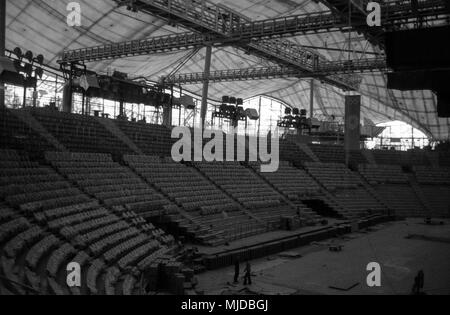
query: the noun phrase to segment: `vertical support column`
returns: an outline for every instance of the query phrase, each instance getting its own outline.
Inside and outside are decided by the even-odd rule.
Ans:
[[[58,81],[58,75],[56,75],[55,82],[55,92],[54,97],[55,95],[55,106],[59,107],[58,106],[57,101]]]
[[[86,100],[84,91],[83,90],[82,97],[82,115],[84,116],[86,112],[85,109],[85,100]]]
[[[70,80],[64,85],[63,92],[63,97],[62,104],[63,112],[68,113],[72,113],[73,97],[72,83],[72,79],[68,79]],[[56,95],[55,98],[56,100]]]
[[[124,102],[122,99],[119,104],[119,114],[120,118],[121,118],[125,117]]]
[[[163,105],[163,125],[171,129],[173,117],[172,114],[173,106],[172,108],[171,102],[168,103]]]
[[[0,57],[4,57],[5,55],[6,43],[6,0],[0,0]],[[2,83],[0,83],[0,107],[5,105],[5,85],[2,81]]]
[[[260,96],[259,99],[259,111],[258,128],[258,140],[261,136],[260,134],[261,132],[261,126],[262,112],[261,114],[262,108],[262,96]]]
[[[309,129],[309,133],[311,136],[313,126],[314,108],[315,89],[315,82],[314,78],[312,78],[310,84],[310,114],[309,112],[310,120]]]
[[[315,81],[313,78],[310,83],[310,115],[311,123],[314,116],[314,106],[315,88]]]
[[[350,159],[352,151],[356,151],[360,150],[360,138],[361,140],[360,132],[361,104],[361,95],[353,95],[351,96],[346,96],[345,101],[346,110],[345,111],[345,146],[346,164],[350,165],[351,161]]]
[[[23,94],[23,103],[22,105],[24,109],[26,106],[27,89],[27,82],[26,82],[27,80],[24,81]],[[4,92],[4,89],[3,90]]]
[[[209,81],[210,70],[211,66],[212,50],[212,46],[208,45],[206,48],[205,66],[204,68],[205,78],[203,84],[202,102],[201,109],[201,118],[202,128],[205,128],[205,124],[207,113],[208,103]]]
[[[33,87],[33,106],[34,108],[37,107],[37,99],[38,95],[37,88],[37,82],[36,82]]]

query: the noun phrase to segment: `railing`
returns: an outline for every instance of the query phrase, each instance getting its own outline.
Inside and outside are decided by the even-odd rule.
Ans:
[[[205,41],[212,40],[211,35],[186,32],[181,34],[161,36],[151,38],[143,40],[137,40],[118,43],[109,44],[63,52],[62,61],[66,62],[83,61],[89,61],[102,60],[112,58],[116,58],[168,51],[175,49],[187,49],[204,45]]]
[[[231,231],[227,233],[225,233],[225,239],[230,242],[238,240],[243,238],[244,237],[254,236],[255,235],[267,232],[274,230],[275,229],[271,227],[270,223],[268,223],[264,226],[263,224],[253,223],[243,223],[239,224],[233,226],[236,227]]]
[[[209,82],[222,82],[248,80],[258,80],[274,78],[303,77],[326,76],[333,76],[334,80],[341,80],[351,84],[356,88],[361,84],[361,78],[357,76],[341,76],[341,75],[353,73],[361,73],[371,71],[387,71],[388,69],[386,62],[383,58],[375,58],[371,59],[364,59],[349,61],[327,61],[320,64],[310,73],[288,67],[269,67],[223,70],[219,70],[211,72],[208,77]],[[165,82],[169,84],[199,84],[207,80],[204,72],[179,74],[165,78]]]

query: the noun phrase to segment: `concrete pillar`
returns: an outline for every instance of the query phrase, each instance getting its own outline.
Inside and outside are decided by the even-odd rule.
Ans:
[[[73,101],[72,102],[73,94],[72,85],[71,80],[64,85],[63,90],[62,109],[63,112],[68,113],[72,113],[72,109]]]
[[[211,66],[212,50],[212,46],[208,46],[206,47],[205,68],[204,66],[205,79],[203,83],[202,103],[201,108],[201,116],[202,128],[204,128],[205,124],[208,106],[208,102],[209,82],[209,77]]]
[[[171,87],[171,98],[170,102],[163,104],[163,125],[169,128],[173,127],[172,126],[173,114],[173,106],[174,90],[172,85]]]
[[[345,101],[346,110],[345,113],[345,143],[346,163],[348,166],[351,162],[350,157],[352,151],[356,151],[360,150],[361,131],[360,130],[361,106],[361,95],[353,95],[351,96],[346,96]]]
[[[169,128],[172,126],[172,112],[173,108],[171,104],[169,103],[163,105],[163,125]]]

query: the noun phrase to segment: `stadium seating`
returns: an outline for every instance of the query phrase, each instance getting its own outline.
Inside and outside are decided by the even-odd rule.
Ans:
[[[421,150],[410,150],[406,152],[401,152],[402,160],[402,164],[406,166],[430,166],[430,162],[425,151]]]
[[[331,208],[347,219],[363,217],[369,214],[390,212],[402,216],[449,216],[449,198],[450,172],[448,168],[432,168],[424,152],[373,151],[377,164],[367,165],[367,158],[360,152],[352,153],[351,160],[360,163],[359,173],[352,172],[343,163],[343,148],[338,146],[311,145],[311,150],[323,163],[312,162],[314,155],[303,150],[293,142],[282,140],[280,145],[282,161],[276,173],[260,173],[260,163],[221,162],[176,164],[168,157],[173,142],[170,138],[170,130],[165,127],[121,121],[113,122],[143,151],[154,156],[130,156],[130,144],[125,144],[93,118],[32,109],[33,116],[71,152],[54,152],[54,147],[9,111],[1,119],[3,136],[0,147],[14,150],[0,150],[0,274],[29,288],[8,283],[6,290],[23,295],[27,290],[58,294],[131,294],[137,290],[139,275],[173,247],[174,238],[152,224],[150,220],[156,220],[175,235],[185,235],[204,244],[215,246],[279,228],[284,217],[296,217],[300,214],[320,218],[305,203],[321,201],[317,205]],[[83,288],[70,290],[65,286],[64,271],[67,262],[79,262],[86,271]],[[445,157],[439,161],[445,164]]]
[[[70,180],[82,187],[84,191],[102,201],[102,203],[108,207],[122,206],[128,211],[134,212],[142,216],[147,217],[160,216],[164,211],[164,206],[168,204],[164,197],[151,188],[141,179],[130,170],[113,161],[110,155],[96,154],[68,153],[63,153],[50,152],[45,155],[49,162]]]
[[[252,224],[258,226],[258,222],[244,213],[238,203],[228,196],[202,175],[195,169],[179,163],[175,163],[169,158],[165,158],[141,156],[126,156],[124,159],[130,167],[149,182],[166,194],[169,198],[183,209],[188,212],[201,224],[217,232],[224,238],[228,240],[241,238],[262,231],[255,228],[251,228]],[[248,229],[243,228],[244,224]]]
[[[326,163],[345,163],[345,155],[344,148],[343,146],[333,145],[323,145],[309,144],[310,147],[314,153],[319,159],[321,162]]]
[[[372,152],[377,164],[386,165],[402,165],[402,156],[400,152],[401,151],[391,150],[373,150]]]
[[[416,177],[425,200],[432,212],[432,216],[446,217],[450,217],[450,196],[449,192],[450,180],[450,167],[431,168],[433,167],[416,166],[414,169]]]
[[[42,109],[36,109],[31,112],[35,118],[63,145],[70,151],[75,152],[100,153],[107,153],[120,156],[131,152],[129,147],[112,134],[93,117],[59,112]]]
[[[426,216],[427,212],[426,208],[421,202],[410,183],[407,174],[403,172],[401,167],[397,165],[359,165],[359,173],[365,178],[380,196],[385,204],[398,216],[409,217]]]
[[[259,163],[250,163],[250,166],[256,170],[260,175],[268,181],[279,191],[292,201],[298,201],[305,197],[317,196],[321,191],[320,186],[304,171],[294,167],[288,162],[280,162],[279,168],[277,172],[267,173],[260,172],[261,166]]]
[[[295,143],[288,140],[281,140],[280,143],[280,159],[285,161],[289,161],[293,163],[295,166],[300,166],[304,164],[302,163],[308,162],[312,162],[311,158],[298,147]]]
[[[356,150],[358,151],[352,151],[351,150],[349,159],[351,163],[358,164],[364,164],[369,163],[369,162],[361,150]]]
[[[364,216],[370,213],[384,213],[387,209],[379,201],[373,193],[367,189],[358,174],[351,172],[344,164],[334,163],[306,163],[306,171],[312,176],[328,190],[332,195],[335,201],[341,206],[339,210],[344,217],[351,218]]]
[[[118,120],[115,123],[129,139],[135,143],[145,154],[159,156],[170,156],[172,145],[176,140],[171,139],[171,130],[165,127],[165,126],[131,122]]]
[[[426,202],[431,210],[431,216],[436,217],[450,217],[450,200],[449,187],[448,185],[444,186],[428,185],[420,185],[421,189],[426,199]]]
[[[450,167],[448,168],[443,167],[439,168],[425,167],[416,166],[414,169],[418,183],[425,185],[450,185]]]
[[[368,164],[364,165],[359,165],[359,171],[362,176],[372,185],[385,184],[408,184],[408,178],[406,174],[402,171],[401,167],[394,165],[371,165]]]
[[[13,110],[8,110],[4,108],[0,108],[0,149],[10,149],[35,153],[43,152],[47,150],[54,150],[53,146],[45,139],[23,122],[16,117],[13,113]]]
[[[448,152],[443,151],[445,152],[439,152],[439,165],[443,167],[450,167],[450,152],[446,151]]]
[[[295,210],[291,205],[287,204],[283,197],[252,171],[243,166],[237,162],[220,162],[212,163],[200,162],[195,164],[201,172],[202,172],[212,181],[241,204],[252,213],[272,226],[280,222],[281,217],[286,215],[291,216],[296,214]]]
[[[118,267],[122,274],[126,274],[129,266],[133,266],[149,257],[157,251],[172,243],[172,239],[164,234],[154,237],[152,233],[138,226],[133,226],[106,208],[100,206],[98,202],[82,192],[54,171],[12,151],[0,151],[0,196],[6,203],[1,205],[0,242],[5,249],[2,253],[2,272],[15,281],[26,284],[40,292],[47,291],[53,294],[78,293],[67,291],[65,284],[65,269],[68,263],[77,259],[89,268],[90,263],[95,259],[101,260],[106,267]],[[85,293],[104,292],[97,289]],[[42,283],[41,279],[47,279],[47,283]],[[14,288],[17,292],[24,289]],[[20,256],[26,259],[18,260]],[[85,255],[80,255],[82,251]],[[98,272],[103,273],[103,269]]]

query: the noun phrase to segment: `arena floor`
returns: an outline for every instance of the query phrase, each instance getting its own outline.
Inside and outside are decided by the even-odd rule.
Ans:
[[[407,220],[379,225],[366,232],[355,233],[340,239],[334,239],[293,250],[286,253],[252,261],[253,281],[252,286],[233,285],[234,267],[204,273],[199,276],[199,289],[208,294],[259,294],[274,295],[279,294],[288,295],[327,294],[350,295],[373,294],[394,294],[399,295],[410,294],[416,274],[422,269],[425,274],[425,286],[424,290],[426,294],[450,294],[450,220],[445,221],[445,225],[428,226],[420,219],[409,219]],[[371,288],[367,285],[366,279],[369,273],[366,269],[369,262],[378,262],[382,268],[381,287]],[[329,243],[343,245],[343,251],[336,253],[329,251]],[[420,237],[407,238],[410,234]]]

